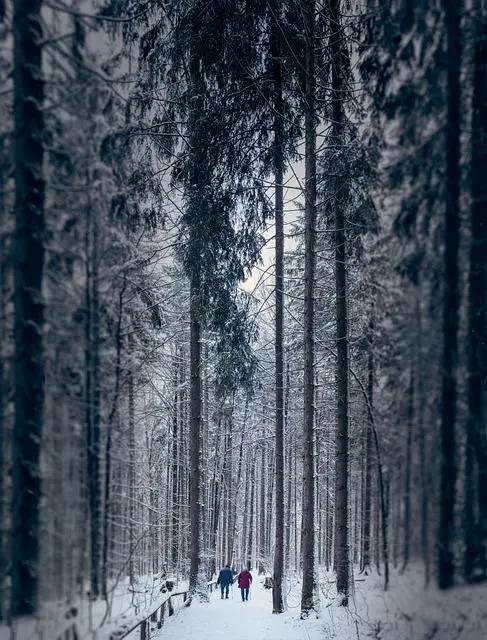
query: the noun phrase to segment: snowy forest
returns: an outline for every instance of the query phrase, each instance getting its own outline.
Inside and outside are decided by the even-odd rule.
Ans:
[[[487,636],[487,6],[485,0],[0,0],[0,638],[30,640],[200,637],[163,629],[156,636],[147,619],[171,592],[185,592],[180,624],[198,606],[212,607],[214,582],[222,566],[252,571],[254,594],[266,590],[269,625],[293,613],[290,638],[479,640]],[[371,594],[403,610],[393,621],[369,610]],[[330,618],[353,621],[352,631],[331,626]],[[356,613],[358,592],[368,607]],[[298,635],[312,619],[312,634]]]

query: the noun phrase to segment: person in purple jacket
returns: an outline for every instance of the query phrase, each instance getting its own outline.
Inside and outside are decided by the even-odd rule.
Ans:
[[[225,598],[228,599],[229,595],[229,587],[233,582],[233,575],[229,565],[228,564],[220,570],[219,575],[217,581],[217,585],[220,585],[221,591],[221,598],[224,599],[224,591],[225,593]]]
[[[237,578],[238,582],[239,589],[240,587],[242,600],[243,602],[248,601],[249,596],[249,592],[252,581],[252,575],[247,569],[243,569],[239,574]]]

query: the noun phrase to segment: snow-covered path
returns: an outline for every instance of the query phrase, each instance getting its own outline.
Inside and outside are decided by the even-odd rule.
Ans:
[[[281,615],[272,615],[272,592],[263,589],[262,584],[256,583],[252,590],[249,602],[241,603],[238,589],[234,588],[233,599],[231,592],[228,600],[221,600],[219,592],[213,593],[209,603],[194,602],[190,607],[180,612],[164,624],[162,630],[150,637],[154,640],[174,639],[183,640],[316,640],[320,638],[316,620],[302,621],[298,619],[298,608]]]

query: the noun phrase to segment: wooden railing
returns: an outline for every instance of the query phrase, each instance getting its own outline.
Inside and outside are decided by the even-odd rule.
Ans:
[[[138,628],[140,628],[140,640],[150,640],[151,630],[151,623],[156,625],[157,629],[161,629],[165,620],[174,614],[176,608],[181,608],[190,604],[189,595],[189,590],[179,591],[167,594],[164,600],[152,605],[134,621],[126,627],[111,633],[110,640],[122,640]],[[216,582],[208,582],[208,588],[211,593],[216,586]],[[177,607],[178,603],[181,606]]]
[[[181,608],[190,604],[189,594],[188,590],[165,593],[164,597],[155,602],[128,623],[120,626],[117,630],[113,631],[107,636],[109,640],[122,640],[138,629],[140,629],[140,640],[150,640],[151,634],[151,624],[156,625],[157,629],[161,629],[164,623],[169,617],[173,615],[176,609]],[[72,622],[57,638],[57,640],[81,640],[76,627],[76,623]],[[216,588],[216,582],[213,581],[208,583],[208,589],[210,593]]]
[[[177,591],[167,595],[163,600],[158,602],[156,606],[152,605],[137,617],[137,618],[127,625],[111,633],[109,637],[110,640],[122,640],[140,627],[140,640],[149,640],[151,632],[151,623],[156,625],[158,629],[162,628],[165,620],[174,614],[175,608],[181,608],[187,603],[188,597],[188,591]]]

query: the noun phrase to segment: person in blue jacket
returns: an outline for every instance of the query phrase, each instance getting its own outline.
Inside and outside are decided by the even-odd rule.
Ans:
[[[229,595],[229,587],[233,582],[233,574],[231,570],[228,564],[220,570],[219,575],[217,581],[217,585],[220,585],[221,591],[221,597],[223,600],[225,592],[225,598],[228,599]]]

